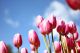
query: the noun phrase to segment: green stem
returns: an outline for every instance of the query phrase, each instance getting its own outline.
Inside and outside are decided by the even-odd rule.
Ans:
[[[38,53],[38,49],[35,48],[35,53]]]
[[[48,53],[50,53],[49,50],[48,44],[47,43],[46,36],[43,35],[44,42],[48,51]]]
[[[20,53],[19,50],[19,46],[18,49],[18,53]]]
[[[51,35],[52,33],[51,37],[52,35],[52,43],[54,43],[53,31],[52,31]]]
[[[49,52],[51,53],[50,41],[49,34],[48,36],[48,40]]]
[[[54,41],[53,32],[53,30],[51,34],[52,38],[52,44],[54,49],[54,53],[56,53],[55,50]]]
[[[59,40],[60,42],[61,40],[62,52],[63,53],[65,53],[62,42],[62,38],[60,33],[59,37],[60,35]]]

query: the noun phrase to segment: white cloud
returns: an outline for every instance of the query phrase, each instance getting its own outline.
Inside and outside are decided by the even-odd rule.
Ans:
[[[15,28],[19,27],[20,25],[21,24],[17,21],[15,21],[10,18],[6,18],[5,21],[7,24]]]
[[[62,3],[57,1],[53,1],[50,5],[46,10],[44,13],[44,17],[48,17],[49,14],[51,14],[55,15],[58,19],[59,17],[66,21],[74,20],[77,19],[76,20],[80,19],[79,17],[78,19],[80,12],[79,10],[75,11],[71,9],[68,7],[66,7],[68,6]],[[76,17],[77,18],[75,18],[75,17]]]
[[[65,6],[61,3],[57,1],[53,1],[50,5],[46,10],[44,14],[45,17],[46,15],[46,17],[50,14],[52,14],[56,16],[58,19],[58,17],[63,18],[64,21],[66,18],[69,18],[68,13],[66,10]],[[65,20],[68,21],[68,20],[69,19]]]
[[[20,26],[20,22],[16,20],[13,20],[10,15],[10,10],[6,8],[5,10],[4,8],[4,20],[6,23],[7,24],[14,28],[18,28]]]

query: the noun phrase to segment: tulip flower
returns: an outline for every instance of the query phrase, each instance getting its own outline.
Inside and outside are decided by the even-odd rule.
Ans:
[[[68,5],[74,10],[76,10],[80,9],[80,0],[66,0]]]
[[[55,16],[50,15],[48,18],[49,21],[52,25],[52,29],[56,28],[57,23],[56,18]]]
[[[13,42],[14,46],[18,48],[22,45],[22,39],[21,34],[18,33],[14,35]]]
[[[69,32],[73,34],[73,32],[74,34],[77,30],[76,26],[74,22],[70,21],[68,24],[69,28]]]
[[[74,40],[70,38],[66,37],[66,41],[68,48],[73,49],[75,47]]]
[[[54,41],[54,48],[56,52],[60,52],[61,50],[61,46],[59,42],[58,41]]]
[[[62,35],[66,34],[65,33],[65,30],[66,26],[64,21],[63,20],[59,20],[59,22],[57,24],[57,32]]]
[[[8,53],[8,48],[6,44],[2,41],[0,41],[0,53]]]
[[[21,34],[18,33],[14,35],[13,42],[14,46],[18,48],[18,53],[19,53],[19,48],[22,44],[22,39]]]
[[[28,53],[27,49],[26,48],[22,48],[21,51],[21,53]]]
[[[28,39],[31,45],[32,43],[37,49],[40,45],[40,41],[36,32],[32,29],[33,30],[29,30],[28,35]]]
[[[44,35],[49,34],[52,30],[52,26],[50,22],[46,19],[44,19],[40,25],[40,29],[39,27],[41,33]]]
[[[36,18],[36,21],[35,19],[37,27],[39,28],[40,23],[45,19],[41,16],[39,14]]]

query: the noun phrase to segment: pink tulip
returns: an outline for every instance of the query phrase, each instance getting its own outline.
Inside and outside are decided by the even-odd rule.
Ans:
[[[6,44],[2,41],[0,41],[0,53],[8,53],[8,48]]]
[[[69,25],[67,23],[66,25],[64,21],[60,19],[58,22],[57,27],[57,32],[62,35],[66,35],[65,36],[69,33]]]
[[[28,53],[27,49],[26,48],[22,48],[21,51],[21,53]]]
[[[42,34],[44,35],[49,34],[52,30],[52,26],[50,22],[46,19],[44,19],[40,25],[40,28],[39,28]]]
[[[39,14],[36,18],[36,24],[39,29],[39,27],[40,23],[45,19],[41,16]]]
[[[73,49],[75,47],[74,40],[70,38],[66,37],[67,46],[71,49]]]
[[[44,53],[48,53],[48,51],[46,50],[44,50]]]
[[[61,46],[59,42],[55,41],[54,44],[54,46],[56,53],[61,51]]]
[[[66,34],[65,33],[66,26],[64,21],[63,20],[59,20],[57,24],[57,32],[62,35]]]
[[[14,35],[13,42],[14,46],[18,48],[22,45],[22,39],[21,34],[18,33]]]
[[[34,30],[30,30],[28,33],[28,39],[31,45],[32,43],[35,47],[39,47],[40,45],[40,41],[37,34]]]
[[[53,30],[55,28],[56,28],[57,23],[56,18],[55,16],[50,15],[48,19],[49,21],[52,25]]]
[[[80,8],[80,0],[66,0],[66,1],[70,8],[72,8],[74,10],[79,10]]]
[[[69,22],[68,26],[69,24],[69,32],[73,34],[74,33],[78,30],[77,29],[75,23],[71,21],[72,22]]]

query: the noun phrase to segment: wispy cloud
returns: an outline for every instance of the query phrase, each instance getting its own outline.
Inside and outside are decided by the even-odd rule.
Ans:
[[[80,12],[79,10],[75,11],[71,9],[66,5],[58,1],[53,1],[50,5],[46,10],[44,13],[45,18],[46,17],[50,14],[52,14],[56,16],[57,18],[60,17],[64,20],[67,21],[71,20],[75,20],[76,18],[76,20],[80,19],[79,17],[78,19]]]
[[[20,26],[20,22],[17,20],[13,20],[13,18],[11,18],[9,9],[5,9],[4,12],[4,19],[5,23],[14,28],[18,28]]]
[[[47,9],[46,9],[44,13],[44,17],[48,17],[50,14],[54,15],[58,18],[61,18],[67,22],[72,20],[73,21],[75,22],[77,26],[80,26],[79,21],[80,23],[80,11],[78,10],[75,11],[75,10],[70,9],[67,5],[62,3],[58,1],[54,1],[52,2],[51,2]],[[80,27],[77,28],[80,29]],[[54,33],[55,35],[57,34],[55,33]],[[78,31],[80,32],[79,29]],[[54,32],[55,32],[55,31],[54,30]]]
[[[12,27],[16,28],[20,26],[20,23],[17,21],[15,21],[10,18],[6,18],[5,21],[6,23]]]

